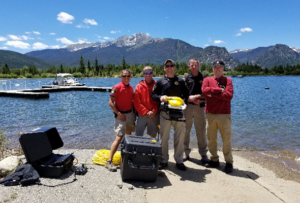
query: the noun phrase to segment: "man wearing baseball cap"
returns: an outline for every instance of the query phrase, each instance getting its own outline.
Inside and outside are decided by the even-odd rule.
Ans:
[[[159,169],[161,170],[168,167],[169,153],[168,147],[169,145],[170,130],[172,126],[174,129],[174,158],[176,163],[176,167],[180,170],[185,171],[186,167],[183,162],[184,143],[185,129],[186,129],[184,115],[181,121],[172,118],[164,112],[162,110],[160,113],[160,129],[162,152],[162,160],[160,164]],[[153,88],[152,95],[152,99],[159,102],[166,104],[169,96],[175,97],[179,97],[185,101],[186,104],[189,96],[189,91],[186,84],[184,80],[175,75],[175,69],[176,69],[174,61],[170,59],[165,61],[164,66],[165,76],[157,81]]]
[[[223,76],[225,65],[224,61],[219,60],[215,60],[212,67],[213,68],[214,76],[210,77],[206,77],[203,82],[202,89],[203,94],[206,96],[206,106],[205,110],[206,114],[206,131],[208,139],[208,148],[211,155],[210,160],[207,165],[209,167],[218,168],[220,164],[219,161],[219,157],[217,151],[217,131],[219,130],[222,138],[223,144],[223,152],[226,164],[224,170],[225,173],[232,173],[233,167],[233,161],[231,145],[231,139],[232,135],[231,130],[231,100],[233,97],[233,87],[231,79]]]

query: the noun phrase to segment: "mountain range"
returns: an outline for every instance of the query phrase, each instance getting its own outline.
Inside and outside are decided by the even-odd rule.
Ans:
[[[203,48],[193,46],[179,39],[163,38],[153,38],[140,32],[131,36],[122,36],[112,41],[104,42],[82,43],[74,44],[58,49],[48,49],[30,52],[25,54],[21,54],[15,58],[16,61],[21,60],[25,57],[41,62],[41,65],[37,65],[37,62],[26,62],[22,61],[21,64],[30,66],[35,63],[37,68],[41,68],[50,64],[58,66],[62,64],[65,66],[78,66],[81,55],[87,64],[88,59],[92,65],[96,57],[99,64],[121,64],[123,56],[128,64],[162,64],[166,59],[170,58],[179,63],[183,62],[187,63],[189,59],[196,58],[202,63],[204,62],[210,64],[217,59],[222,59],[225,63],[227,68],[235,68],[238,64],[246,62],[259,65],[263,68],[271,68],[277,65],[294,65],[300,63],[300,48],[291,48],[286,45],[281,44],[277,44],[273,46],[244,50],[236,50],[229,52],[224,47],[210,46]],[[0,51],[0,68],[7,62],[10,68],[21,68],[19,64],[8,63],[6,59],[1,56],[6,52],[5,56],[12,54],[10,51]]]

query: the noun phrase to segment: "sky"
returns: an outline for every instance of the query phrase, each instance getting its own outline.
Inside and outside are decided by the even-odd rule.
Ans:
[[[204,48],[208,46],[225,47],[229,52],[238,49],[246,49],[272,46],[276,44],[285,44],[291,47],[300,47],[300,0],[294,0],[46,0],[0,0],[0,49],[14,51],[24,54],[31,51],[61,48],[74,43],[112,41],[123,35],[131,36],[137,33],[143,33],[155,38],[169,38],[182,40],[194,46]]]

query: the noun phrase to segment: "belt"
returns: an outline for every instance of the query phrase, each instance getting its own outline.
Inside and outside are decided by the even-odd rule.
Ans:
[[[123,111],[118,111],[122,113],[123,113],[123,114],[132,112],[132,108],[131,110]]]
[[[188,102],[188,104],[195,105],[200,105],[200,107],[205,107],[205,102],[199,103],[201,104],[197,104],[190,102]]]

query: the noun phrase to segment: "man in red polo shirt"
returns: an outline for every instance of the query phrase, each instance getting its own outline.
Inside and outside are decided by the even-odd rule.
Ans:
[[[219,130],[222,138],[223,144],[223,152],[226,164],[224,170],[227,173],[231,173],[233,169],[233,161],[231,145],[231,139],[232,135],[231,130],[231,100],[233,97],[233,87],[231,79],[223,76],[225,65],[223,61],[219,60],[213,62],[213,68],[214,76],[205,78],[203,82],[202,89],[203,94],[206,96],[206,106],[205,110],[206,114],[206,131],[208,139],[208,148],[211,154],[210,160],[207,166],[215,168],[219,167],[219,157],[217,153],[217,130]]]
[[[118,148],[120,142],[125,134],[130,134],[135,131],[135,115],[133,111],[133,88],[129,83],[131,78],[131,74],[130,70],[122,70],[121,77],[121,82],[113,87],[110,96],[109,105],[113,111],[115,115],[115,125],[114,129],[116,134],[116,139],[112,144],[109,158],[106,163],[105,167],[110,171],[116,171],[116,167],[112,164],[113,157]]]

